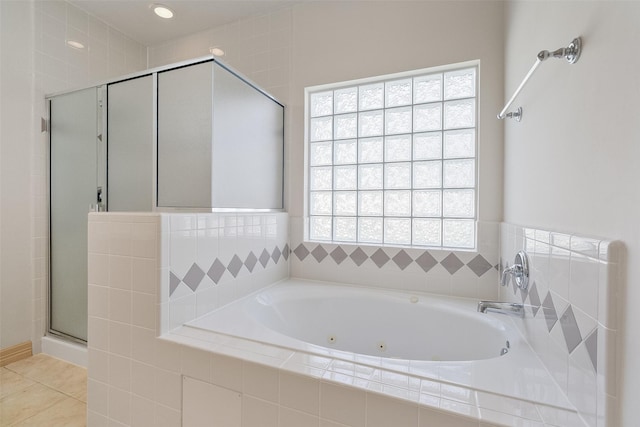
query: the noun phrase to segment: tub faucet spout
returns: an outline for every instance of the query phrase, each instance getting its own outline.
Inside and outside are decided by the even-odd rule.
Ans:
[[[479,301],[477,309],[480,313],[492,312],[510,315],[520,317],[524,317],[524,308],[523,304],[503,302],[493,301]]]

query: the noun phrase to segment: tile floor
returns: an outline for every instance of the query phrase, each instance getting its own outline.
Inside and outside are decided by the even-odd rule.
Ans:
[[[86,426],[86,414],[87,376],[86,369],[49,356],[44,354],[38,354],[26,359],[12,363],[0,369],[0,426],[5,427],[13,426],[48,427],[73,427]]]

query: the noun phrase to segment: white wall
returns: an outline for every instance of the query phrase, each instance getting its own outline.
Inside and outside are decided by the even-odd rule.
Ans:
[[[40,132],[40,118],[46,116],[44,94],[85,86],[106,79],[146,68],[146,48],[65,1],[0,0],[0,93],[0,305],[0,349],[32,339],[35,351],[39,351],[39,339],[46,331],[48,221],[46,199],[47,141],[46,134]],[[79,40],[87,47],[83,50],[75,50],[65,44],[67,37]]]
[[[640,170],[637,165],[640,157],[640,130],[638,126],[640,85],[638,74],[640,60],[634,53],[640,40],[640,3],[633,2],[509,2],[506,15],[506,95],[510,96],[542,49],[554,49],[566,45],[577,35],[583,36],[584,50],[579,62],[573,65],[553,59],[541,65],[517,101],[525,109],[522,123],[505,122],[505,221],[533,227],[623,240],[627,250],[627,282],[622,297],[626,305],[621,311],[623,332],[622,373],[619,384],[622,394],[622,426],[637,425],[640,419],[637,413],[637,397],[640,393],[640,330],[635,326],[640,324],[640,289],[637,285],[637,277],[640,273],[640,252],[638,219],[640,215]]]
[[[291,217],[291,243],[294,250],[302,240],[304,204],[304,87],[319,85],[480,59],[479,144],[479,219],[478,250],[492,266],[497,264],[497,224],[502,218],[502,193],[495,188],[502,188],[502,123],[494,119],[503,97],[503,3],[498,1],[422,1],[364,2],[342,1],[338,2],[309,2],[199,33],[149,48],[149,60],[151,67],[207,54],[210,46],[220,46],[228,53],[222,59],[275,95],[286,104],[285,166],[286,190],[286,207]],[[292,260],[292,276],[313,277],[333,281],[364,281],[371,285],[394,283],[417,290],[489,299],[497,295],[497,274],[492,268],[480,277],[465,266],[454,275],[438,264],[426,274],[416,263],[403,270],[391,261],[380,268],[369,259],[361,267],[348,260],[338,265],[328,256],[321,263],[311,256],[301,259],[294,256]],[[437,262],[449,257],[449,251],[434,251]],[[456,254],[467,265],[477,254]],[[355,250],[355,246],[342,246],[347,256]],[[408,255],[414,260],[423,252],[415,250]],[[367,256],[373,254],[377,247],[366,247]],[[390,249],[388,256],[392,259],[398,251]]]
[[[29,340],[32,321],[32,301],[30,252],[31,248],[30,236],[31,184],[30,167],[34,130],[31,113],[33,56],[32,51],[34,42],[32,4],[26,2],[4,1],[0,3],[0,113],[0,243],[0,349]]]

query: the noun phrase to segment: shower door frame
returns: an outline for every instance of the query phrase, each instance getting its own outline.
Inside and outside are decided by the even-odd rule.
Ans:
[[[52,254],[51,241],[51,114],[50,101],[55,97],[87,89],[95,88],[98,92],[98,98],[101,103],[102,112],[97,122],[102,130],[96,136],[101,133],[103,150],[104,168],[102,186],[103,208],[99,211],[108,211],[108,91],[108,85],[124,82],[148,75],[152,75],[152,100],[153,104],[152,117],[153,122],[152,133],[152,195],[150,212],[184,212],[185,208],[171,207],[158,207],[158,73],[205,62],[213,62],[218,64],[235,76],[283,108],[282,161],[281,208],[253,208],[249,209],[241,208],[190,208],[188,212],[200,212],[204,213],[219,212],[285,212],[285,186],[286,178],[285,157],[286,109],[284,104],[242,74],[213,56],[209,55],[149,69],[112,79],[107,79],[96,84],[53,93],[45,95],[45,105],[47,121],[46,129],[48,133],[47,144],[46,180],[47,190],[46,200],[47,206],[47,228],[48,249],[46,270],[47,292],[46,335],[51,335],[80,344],[87,345],[86,341],[60,331],[53,330],[51,326],[52,312],[52,283],[51,258]]]
[[[106,211],[108,206],[107,179],[107,133],[106,84],[102,84],[48,95],[45,98],[47,120],[46,124],[47,138],[46,152],[47,158],[46,182],[47,190],[46,198],[47,208],[47,245],[48,251],[47,258],[47,291],[46,334],[62,338],[66,340],[86,345],[87,340],[53,328],[53,280],[52,261],[53,253],[52,234],[53,230],[51,198],[52,188],[52,127],[51,120],[52,100],[59,96],[69,95],[91,89],[96,89],[96,103],[95,107],[96,117],[96,133],[95,137],[96,151],[96,201],[88,206],[87,214],[92,211]],[[98,200],[98,188],[102,188],[101,201]]]

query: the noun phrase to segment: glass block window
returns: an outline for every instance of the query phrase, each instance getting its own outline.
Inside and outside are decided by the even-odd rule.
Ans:
[[[307,89],[307,143],[308,239],[314,241],[359,243],[381,245],[459,248],[474,248],[476,231],[477,179],[477,67],[467,67],[435,72],[424,71],[398,76],[386,76],[379,79]]]

